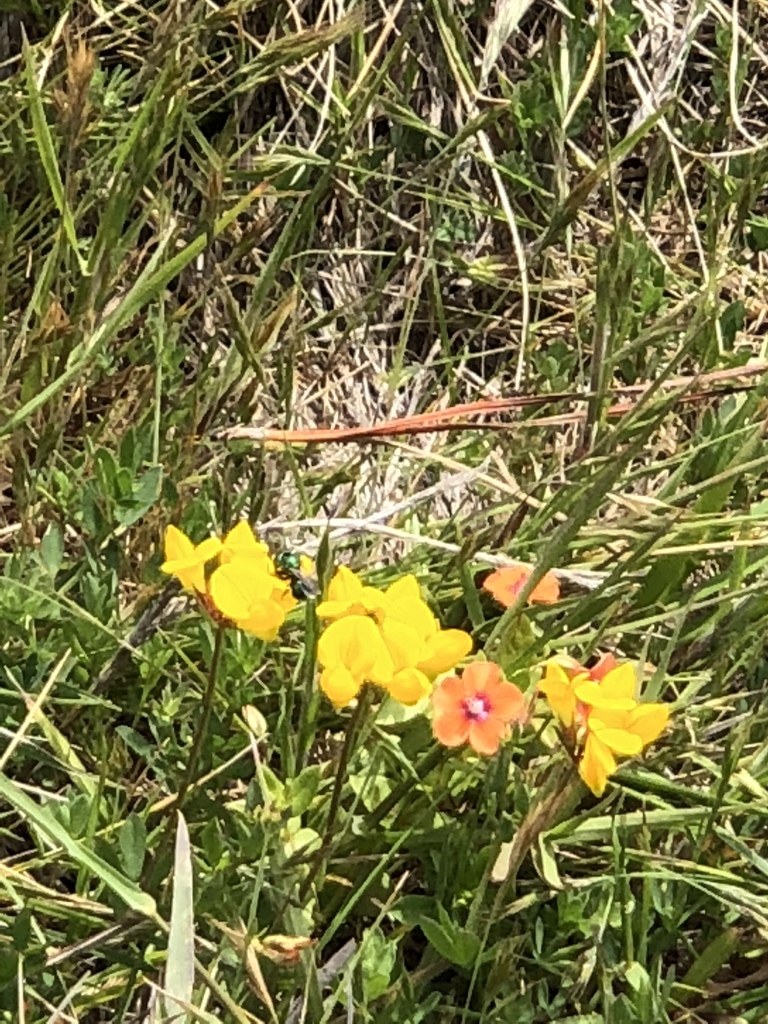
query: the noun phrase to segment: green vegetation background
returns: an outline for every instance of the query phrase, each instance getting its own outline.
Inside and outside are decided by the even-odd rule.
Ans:
[[[768,227],[768,15],[763,4],[470,0],[399,0],[391,5],[311,0],[141,0],[126,2],[3,3],[0,13],[0,769],[0,1019],[20,1024],[161,1021],[151,986],[165,981],[174,855],[177,903],[193,911],[198,965],[188,1020],[434,1022],[762,1021],[768,1019],[768,753],[765,691],[767,472],[763,367]],[[627,764],[599,803],[580,790],[566,806],[554,799],[567,767],[533,734],[490,761],[434,754],[428,723],[384,707],[352,752],[333,840],[321,867],[311,858],[326,819],[347,716],[313,699],[312,609],[268,649],[243,637],[228,642],[198,776],[183,805],[191,846],[175,848],[174,800],[188,763],[212,651],[212,629],[159,575],[161,529],[173,519],[198,539],[247,515],[275,545],[317,552],[328,516],[333,528],[320,550],[382,581],[413,570],[444,621],[489,636],[498,612],[477,600],[473,579],[490,553],[569,571],[564,600],[505,632],[505,666],[525,686],[544,655],[560,649],[585,659],[601,647],[650,665],[650,694],[676,702],[673,726],[642,763]],[[236,425],[282,428],[365,424],[518,390],[543,400],[490,426],[351,445],[265,446],[223,437]],[[488,877],[503,842],[528,852],[501,887]],[[191,952],[176,932],[169,966],[184,972]],[[303,950],[273,936],[312,937]]]

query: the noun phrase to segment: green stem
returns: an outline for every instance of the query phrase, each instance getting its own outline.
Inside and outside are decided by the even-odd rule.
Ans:
[[[307,600],[305,612],[305,630],[304,659],[302,664],[303,684],[303,696],[300,707],[296,759],[297,773],[305,767],[308,754],[315,737],[317,717],[320,704],[320,694],[315,684],[317,644],[318,634],[314,600]]]
[[[184,776],[175,800],[172,805],[174,809],[181,810],[196,774],[199,757],[203,742],[208,731],[224,644],[225,628],[219,625],[215,635],[213,652],[209,669],[207,684],[203,698],[202,716],[196,733],[193,742]]]
[[[372,827],[378,825],[400,801],[411,793],[416,781],[423,781],[429,772],[444,762],[451,753],[450,749],[436,744],[417,764],[414,769],[416,780],[411,776],[398,785],[378,807],[369,820]]]
[[[330,848],[340,806],[343,787],[346,780],[348,766],[360,726],[370,708],[372,700],[372,688],[366,685],[361,692],[347,728],[342,748],[336,768],[336,772],[322,842],[307,876],[302,883],[298,895],[299,904],[303,903],[323,863]]]
[[[203,697],[202,716],[194,738],[187,765],[180,787],[175,797],[164,809],[169,810],[181,810],[194,780],[202,744],[208,730],[224,643],[224,627],[218,626],[214,641],[214,647],[208,674],[207,683]],[[174,836],[175,830],[169,820],[163,836],[151,861],[145,867],[145,886],[150,892],[162,881],[159,873]]]

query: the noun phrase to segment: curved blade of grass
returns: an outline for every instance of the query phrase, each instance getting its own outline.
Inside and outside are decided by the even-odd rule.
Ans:
[[[32,48],[25,41],[23,46],[29,99],[29,111],[32,124],[33,134],[53,199],[60,213],[65,234],[77,259],[81,274],[86,275],[88,271],[87,263],[81,255],[73,215],[65,194],[64,184],[61,177],[53,139],[45,115],[41,94],[35,78]]]
[[[209,235],[204,232],[200,233],[174,256],[158,267],[157,263],[171,240],[176,224],[172,224],[158,244],[155,255],[116,308],[72,353],[66,370],[21,407],[0,426],[0,437],[7,436],[20,426],[39,409],[80,376],[98,354],[135,315],[157,297],[164,288],[186,267],[204,252],[209,243]],[[269,187],[267,183],[261,183],[215,221],[213,236],[218,235],[252,204],[254,198]]]
[[[70,836],[66,830],[53,816],[50,809],[37,803],[5,775],[0,774],[0,797],[13,806],[25,819],[33,824],[55,845],[62,848],[80,867],[89,871],[118,896],[129,908],[146,917],[156,918],[156,907],[154,899],[131,882],[109,864]]]

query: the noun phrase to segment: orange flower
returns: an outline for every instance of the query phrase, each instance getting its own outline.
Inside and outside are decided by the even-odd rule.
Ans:
[[[495,755],[502,739],[508,735],[510,725],[522,723],[526,715],[525,699],[518,687],[504,680],[499,666],[491,662],[478,661],[468,664],[461,677],[451,676],[441,681],[431,695],[434,709],[433,732],[440,743],[453,748],[468,742],[478,754]]]
[[[561,665],[570,679],[580,676],[586,676],[594,682],[600,682],[607,673],[618,667],[618,663],[614,655],[610,653],[606,653],[599,656],[598,661],[592,666],[588,668],[583,666],[575,659],[565,655],[560,655],[552,659]]]
[[[483,580],[482,588],[492,595],[496,601],[507,608],[511,607],[532,574],[532,567],[521,564],[499,568]],[[547,572],[528,596],[528,603],[539,603],[552,604],[558,601],[560,594],[559,582],[552,572]]]

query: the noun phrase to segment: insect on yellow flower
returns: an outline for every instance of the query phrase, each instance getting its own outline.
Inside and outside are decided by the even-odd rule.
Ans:
[[[287,615],[297,603],[288,581],[278,578],[267,546],[258,541],[250,525],[243,521],[236,524],[221,541],[218,537],[211,537],[196,545],[181,531],[172,525],[167,527],[164,540],[166,559],[161,568],[165,572],[177,577],[186,588],[195,592],[201,604],[214,619],[225,624],[230,623],[264,640],[274,640]],[[210,572],[209,565],[216,559],[220,564]]]

